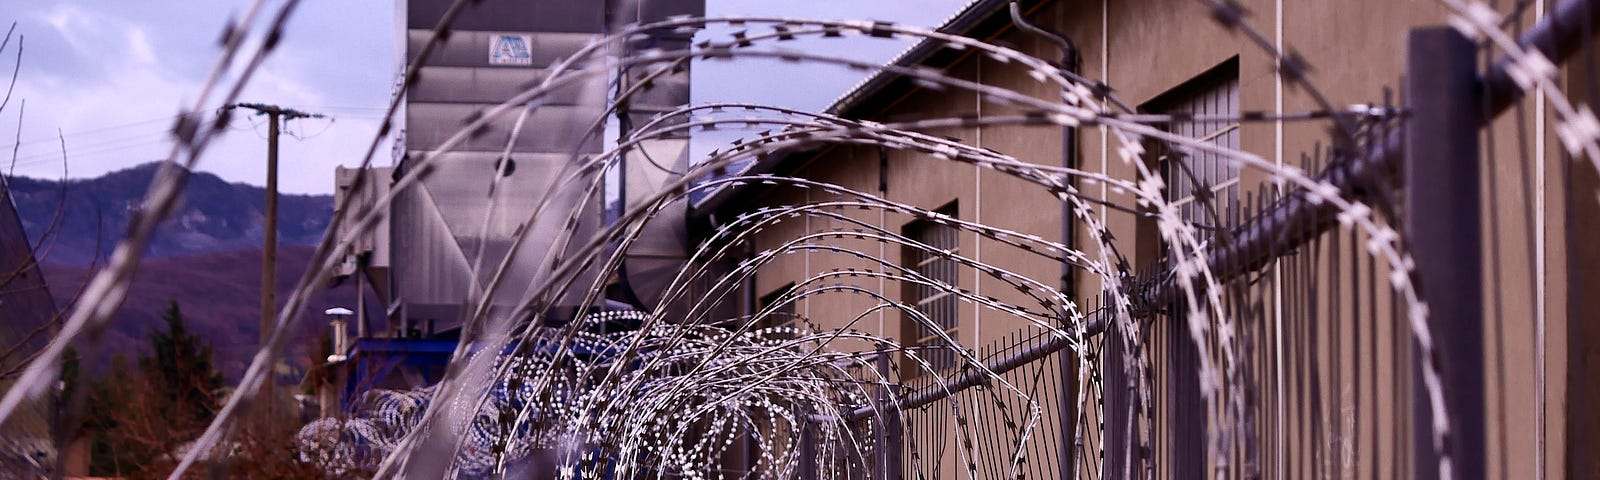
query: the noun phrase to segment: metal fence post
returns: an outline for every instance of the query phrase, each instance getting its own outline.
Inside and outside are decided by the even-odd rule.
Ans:
[[[1411,115],[1405,126],[1405,221],[1409,252],[1415,257],[1418,288],[1430,311],[1429,320],[1443,382],[1451,430],[1444,446],[1451,458],[1454,477],[1469,479],[1484,478],[1485,455],[1483,372],[1483,276],[1480,219],[1479,126],[1483,124],[1484,100],[1477,79],[1476,45],[1455,30],[1444,26],[1412,30],[1408,37],[1406,95]],[[1413,389],[1415,449],[1414,478],[1439,478],[1438,450],[1434,449],[1432,419],[1428,398],[1417,374]]]
[[[875,419],[874,425],[877,432],[876,446],[879,450],[874,457],[874,465],[876,472],[873,478],[883,480],[896,480],[901,477],[902,467],[901,458],[903,435],[903,427],[898,409],[892,408],[899,394],[888,381],[892,376],[890,365],[892,351],[886,344],[879,344],[875,365],[878,374],[884,382],[879,388],[875,403],[880,406],[879,414]]]

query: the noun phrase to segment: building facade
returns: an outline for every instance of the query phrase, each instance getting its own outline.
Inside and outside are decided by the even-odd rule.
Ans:
[[[1223,278],[1222,310],[1247,349],[1230,353],[1197,344],[1176,299],[1154,298],[1137,304],[1140,329],[1125,342],[1104,340],[1088,348],[1094,378],[1079,378],[1080,357],[1068,354],[1037,369],[1054,390],[1046,405],[1071,405],[1080,392],[1104,402],[1085,411],[1046,408],[1040,435],[1028,439],[1029,462],[1060,462],[1048,472],[1066,472],[1080,461],[1105,466],[1086,475],[1104,477],[1390,478],[1410,476],[1428,432],[1413,421],[1424,407],[1413,340],[1388,279],[1391,272],[1365,252],[1368,235],[1335,231],[1280,251],[1260,252],[1274,259],[1243,278]],[[1444,24],[1450,13],[1437,3],[1370,1],[1292,3],[1257,0],[1241,2],[1253,28],[1309,65],[1309,88],[1240,30],[1224,28],[1204,1],[1021,2],[1027,20],[1069,39],[1076,52],[1062,52],[1052,39],[1016,26],[1004,1],[974,1],[939,30],[1011,46],[1038,58],[1055,59],[1103,89],[1094,98],[1112,105],[1108,92],[1138,114],[1167,116],[1163,131],[1314,173],[1343,168],[1326,120],[1297,115],[1322,110],[1318,95],[1343,112],[1376,112],[1395,104],[1406,73],[1406,34],[1413,29]],[[1581,405],[1592,400],[1592,352],[1600,339],[1589,325],[1594,253],[1587,244],[1596,210],[1592,176],[1561,153],[1550,114],[1530,103],[1502,115],[1483,132],[1482,264],[1488,281],[1477,292],[1427,292],[1428,302],[1476,302],[1487,312],[1480,347],[1483,451],[1457,452],[1457,465],[1491,478],[1587,478],[1597,466],[1581,454],[1599,424]],[[873,258],[897,260],[898,268],[956,289],[867,275],[827,278],[829,282],[881,293],[906,308],[881,308],[884,299],[863,295],[806,295],[780,308],[819,329],[854,328],[914,347],[947,338],[977,352],[1041,334],[1034,321],[1069,322],[1064,314],[1001,312],[974,298],[1012,305],[1042,305],[1007,275],[1066,291],[1088,318],[1104,308],[1105,279],[987,234],[894,208],[818,209],[763,226],[750,251],[782,250],[745,285],[746,312],[757,312],[832,271],[892,271]],[[1104,231],[1079,220],[1057,193],[1000,169],[946,160],[927,150],[841,143],[793,149],[759,159],[746,173],[813,180],[1025,237],[1033,236],[1125,260],[1123,288],[1156,292],[1174,252],[1130,188],[1080,175],[1072,186],[1091,199]],[[1062,92],[1012,61],[924,41],[849,92],[826,111],[843,118],[887,123],[952,119],[922,132],[1027,162],[1078,169],[1108,178],[1139,181],[1138,165],[1121,159],[1117,138],[1104,127],[1065,128],[1048,124],[984,124],[981,120],[1028,116],[1028,108],[958,88],[932,88],[905,72],[932,68],[952,78],[1012,90],[1043,101],[1060,101]],[[1142,166],[1168,179],[1160,194],[1214,248],[1297,195],[1263,173],[1203,151],[1178,151],[1147,141]],[[858,200],[842,191],[751,183],[699,200],[689,215],[702,240],[744,213]],[[937,478],[965,476],[969,465],[1009,465],[1013,458],[976,458],[959,428],[943,424],[927,435],[909,425],[925,454],[943,455],[932,471],[909,472]],[[1227,381],[1244,388],[1219,393],[1216,406],[1202,401],[1201,357],[1232,368]],[[1400,177],[1386,177],[1392,184],[1363,186],[1356,196],[1397,210],[1382,213],[1399,228],[1404,204],[1370,199],[1404,194]],[[928,354],[925,367],[902,359],[900,368],[960,373],[964,359]],[[1248,427],[1215,444],[1207,435],[1225,415]],[[1355,133],[1359,141],[1382,140],[1396,127],[1376,120]],[[899,234],[901,243],[825,234],[863,230]],[[1559,77],[1585,103],[1583,72],[1569,67]],[[1104,438],[1077,437],[1075,425],[1086,422]],[[963,427],[982,425],[984,413],[971,411]],[[1539,21],[1543,8],[1519,17],[1526,26]],[[1210,345],[1229,344],[1212,324]],[[977,468],[986,479],[1008,471]],[[1124,360],[1136,349],[1143,367]],[[986,265],[956,264],[955,255]]]

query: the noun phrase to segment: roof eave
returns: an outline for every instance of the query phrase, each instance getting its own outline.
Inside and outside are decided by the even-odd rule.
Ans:
[[[869,99],[875,98],[889,85],[903,76],[885,68],[881,68],[873,74],[864,79],[834,101],[824,112],[830,115],[846,116]],[[971,0],[968,4],[941,24],[937,31],[949,34],[966,35],[1002,10],[1011,0]],[[755,184],[739,187],[730,186],[719,189],[690,208],[689,221],[696,224],[704,224],[711,221],[711,216],[727,205],[736,205],[735,199],[748,194]],[[815,151],[814,147],[781,150],[756,160],[740,174],[745,175],[771,174],[783,170],[782,165],[792,160],[801,153]],[[886,65],[901,67],[922,64],[943,48],[942,43],[923,39],[896,56]]]

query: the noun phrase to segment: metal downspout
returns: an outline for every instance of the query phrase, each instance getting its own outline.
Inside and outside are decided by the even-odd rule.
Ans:
[[[1078,48],[1072,40],[1066,36],[1031,23],[1022,15],[1020,2],[1013,0],[1009,6],[1011,19],[1019,29],[1055,44],[1060,52],[1060,68],[1074,78],[1080,71],[1080,57]],[[1081,359],[1062,356],[1060,362],[1058,385],[1070,387],[1061,392],[1062,397],[1058,402],[1057,421],[1064,426],[1069,419],[1076,420],[1078,412],[1074,412],[1066,400],[1077,396],[1076,362]],[[1064,475],[1074,463],[1073,456],[1077,454],[1076,436],[1065,433],[1077,430],[1075,425],[1070,428],[1063,428],[1063,437],[1058,439],[1058,471]],[[1079,168],[1077,127],[1062,127],[1062,165],[1069,169]],[[1070,248],[1077,248],[1077,231],[1070,203],[1062,202],[1060,214],[1061,241]],[[1070,264],[1062,263],[1059,289],[1070,298],[1076,294],[1076,271]],[[1066,181],[1070,185],[1076,182],[1075,177],[1067,176]],[[1060,313],[1065,321],[1065,305]]]

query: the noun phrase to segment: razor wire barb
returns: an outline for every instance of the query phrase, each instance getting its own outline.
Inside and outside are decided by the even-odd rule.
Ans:
[[[341,201],[308,269],[295,287],[268,340],[214,421],[170,476],[177,479],[222,442],[279,357],[309,295],[331,275],[339,253],[379,223],[396,197],[449,165],[438,158],[479,133],[492,120],[518,112],[501,154],[507,158],[530,117],[552,94],[633,66],[656,67],[649,79],[694,60],[770,59],[900,75],[931,91],[974,94],[986,104],[1023,110],[1011,116],[929,118],[881,123],[817,112],[740,103],[686,106],[655,117],[597,155],[573,155],[531,209],[509,209],[499,174],[487,180],[489,213],[477,230],[485,236],[494,215],[528,212],[519,225],[555,218],[566,228],[542,256],[543,279],[532,285],[505,285],[506,274],[530,232],[523,227],[504,256],[493,258],[480,248],[470,262],[474,274],[494,265],[488,282],[473,287],[459,343],[441,383],[418,391],[376,391],[367,407],[347,418],[318,420],[301,431],[301,441],[355,469],[372,467],[382,479],[430,471],[478,477],[552,465],[563,479],[611,475],[722,477],[714,466],[744,438],[755,448],[760,478],[788,478],[803,468],[868,470],[886,447],[877,432],[922,414],[953,420],[962,472],[975,477],[981,459],[1003,459],[1007,476],[1023,478],[1029,448],[1046,421],[1041,402],[940,327],[920,306],[853,282],[926,286],[966,304],[1024,321],[1033,340],[1063,339],[1076,364],[1072,475],[1107,475],[1104,395],[1111,389],[1130,389],[1143,438],[1154,438],[1153,387],[1143,303],[1131,265],[1097,207],[1154,221],[1160,241],[1172,248],[1168,259],[1185,336],[1203,350],[1193,372],[1158,372],[1196,377],[1212,426],[1206,429],[1207,464],[1216,469],[1248,432],[1240,349],[1251,348],[1224,306],[1227,280],[1214,273],[1206,253],[1227,238],[1210,237],[1183,215],[1165,193],[1171,181],[1201,184],[1192,171],[1170,180],[1150,166],[1147,140],[1184,155],[1207,154],[1292,189],[1292,196],[1336,208],[1339,228],[1363,235],[1368,256],[1384,265],[1419,354],[1437,448],[1450,431],[1424,303],[1412,286],[1414,264],[1395,229],[1373,214],[1374,206],[1301,169],[1162,129],[1177,117],[1134,112],[1109,89],[1014,48],[934,30],[877,22],[754,17],[678,18],[622,27],[550,66],[548,77],[464,124],[436,150],[417,156],[386,193],[370,206]],[[1028,183],[1059,199],[1088,234],[1080,246],[971,221],[817,179],[736,173],[748,161],[798,149],[838,144],[905,152],[917,162],[964,164]],[[0,401],[0,423],[49,382],[65,346],[106,327],[139,263],[140,253],[210,141],[227,126],[227,114],[207,124],[197,120],[209,105],[231,103],[278,41],[297,1],[289,0],[266,27],[263,41],[218,101],[210,101],[266,2],[257,1],[224,37],[223,52],[196,102],[173,128],[178,141],[127,234],[63,328]],[[756,185],[818,193],[834,200],[759,207],[721,225],[689,253],[688,266],[670,279],[661,300],[646,311],[596,314],[563,324],[546,317],[558,297],[581,295],[580,312],[597,304],[605,274],[614,273],[648,221],[691,194]],[[679,170],[648,160],[670,180],[608,225],[554,207],[559,192],[590,198],[603,187],[603,175],[645,144],[698,130],[762,130]],[[811,52],[756,48],[799,38],[845,37],[905,39],[976,54],[1025,72],[1060,97],[1050,100],[922,67],[883,66]],[[1484,3],[1444,0],[1452,25],[1506,53],[1518,88],[1541,88],[1558,115],[1558,133],[1568,152],[1600,171],[1600,123],[1587,108],[1574,108],[1554,82],[1555,63],[1506,35],[1499,15]],[[939,129],[999,126],[1104,127],[1130,177],[1033,163],[930,133]],[[1187,121],[1304,121],[1332,123],[1336,148],[1352,152],[1383,117],[1335,107],[1311,80],[1309,63],[1250,27],[1247,12],[1232,1],[1203,0],[1221,27],[1243,35],[1274,59],[1284,79],[1307,92],[1318,110],[1290,114],[1187,117]],[[1101,285],[1100,305],[965,252],[936,247],[851,215],[853,210],[918,219],[1085,272]],[[774,259],[797,252],[850,259],[860,266],[808,273],[773,303],[742,316],[720,319],[714,312]],[[1017,291],[1031,303],[1002,299],[922,274],[878,253],[887,250],[923,252]],[[361,164],[367,169],[429,53],[446,38],[465,0],[453,3],[406,74]],[[710,26],[742,29],[677,50],[651,49],[618,56],[628,39],[660,32],[693,32]],[[863,296],[871,307],[848,319],[785,318],[782,308],[836,295]],[[874,316],[898,317],[936,333],[933,345],[912,345],[856,326]],[[830,226],[748,253],[760,233],[811,219]],[[1098,359],[1109,342],[1116,342],[1131,385],[1108,385]],[[612,105],[582,131],[584,140],[603,134],[607,116],[644,89],[607,88]],[[923,385],[949,402],[908,408],[881,397],[908,394],[912,384]],[[908,452],[919,474],[943,454],[913,438]],[[943,371],[929,360],[938,351],[953,353],[961,368]],[[596,333],[587,328],[614,320],[638,323],[630,330]],[[978,428],[977,418],[1004,416],[1003,434]],[[962,374],[987,378],[973,391],[950,385]],[[1214,223],[1221,216],[1217,206],[1204,196],[1195,199]],[[1084,444],[1097,441],[1102,454],[1085,459]],[[1096,184],[1130,201],[1086,192]],[[510,298],[517,307],[508,313],[489,307]],[[1441,472],[1450,475],[1450,453],[1441,448]],[[579,226],[598,229],[589,238],[578,238]]]

